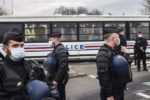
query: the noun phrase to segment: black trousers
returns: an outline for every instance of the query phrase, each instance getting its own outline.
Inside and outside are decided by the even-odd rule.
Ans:
[[[59,100],[66,100],[66,93],[65,88],[66,84],[62,84],[62,83],[58,85],[57,88],[60,96]]]
[[[68,73],[65,77],[66,78],[62,81],[64,82],[58,83],[58,84],[57,88],[60,96],[59,100],[66,100],[66,93],[65,88],[69,78],[69,77]]]
[[[146,53],[144,52],[138,52],[137,55],[137,67],[139,71],[141,67],[141,64],[140,63],[142,59],[143,65],[143,69],[146,69]]]
[[[124,100],[124,87],[121,88],[113,89],[113,94],[114,100]],[[101,88],[100,96],[101,100],[107,100],[106,91],[106,90]]]

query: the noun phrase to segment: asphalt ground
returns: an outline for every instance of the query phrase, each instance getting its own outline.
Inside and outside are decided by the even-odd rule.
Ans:
[[[98,80],[96,78],[97,74],[96,73],[96,63],[94,62],[81,62],[79,63],[70,63],[70,68],[72,72],[70,74],[70,78],[68,83],[66,87],[67,100],[100,100],[99,96],[100,90],[100,88]],[[127,89],[125,92],[125,100],[150,100],[150,72],[143,71],[142,69],[142,67],[140,72],[137,72],[136,65],[135,67],[133,63],[132,65],[133,81],[127,85]],[[148,61],[147,60],[147,66],[149,70],[150,68],[150,62]],[[81,74],[83,75],[80,75]]]

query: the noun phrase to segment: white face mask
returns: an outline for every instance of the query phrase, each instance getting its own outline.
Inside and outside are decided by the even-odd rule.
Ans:
[[[14,61],[19,61],[25,57],[25,50],[22,48],[13,48],[12,47],[11,52],[10,58]]]
[[[55,42],[51,41],[49,41],[49,45],[50,47],[53,46],[51,47],[55,46]]]
[[[142,34],[139,34],[138,37],[142,37]]]
[[[49,41],[49,46],[52,46],[53,42],[51,41]]]
[[[123,31],[119,33],[122,35],[124,35],[124,31]]]

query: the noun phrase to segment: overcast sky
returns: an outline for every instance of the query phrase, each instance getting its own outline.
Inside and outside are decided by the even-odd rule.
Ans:
[[[143,0],[5,0],[0,0],[0,5],[4,7],[3,1],[5,1],[5,7],[7,10],[7,11],[11,12],[12,6],[12,1],[13,1],[13,15],[48,15],[53,14],[53,10],[58,7],[62,5],[68,7],[76,7],[81,6],[86,7],[90,9],[96,8],[104,12],[105,13],[111,12],[114,15],[122,15],[124,12],[127,15],[140,15],[140,9],[142,9],[142,7],[141,5]]]

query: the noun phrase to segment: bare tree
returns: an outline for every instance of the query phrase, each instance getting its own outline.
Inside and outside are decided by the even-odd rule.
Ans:
[[[55,9],[54,12],[54,14],[64,14],[64,13],[66,10],[67,9],[63,6],[59,6],[61,7]]]
[[[78,7],[77,10],[77,15],[84,14],[88,14],[88,9],[83,7]]]
[[[59,6],[61,7],[55,9],[54,12],[54,16],[55,14],[68,15],[75,15],[76,14],[76,10],[73,8],[68,8],[63,6]]]
[[[0,8],[0,16],[5,15],[7,15],[7,13],[1,6]]]
[[[70,8],[70,15],[76,15],[77,13],[75,9],[74,8]]]
[[[99,9],[95,9],[91,10],[91,11],[84,7],[80,7],[82,6],[75,8],[69,7],[71,8],[67,7],[61,6],[60,7],[55,9],[54,11],[54,15],[58,14],[65,15],[78,15],[82,14],[91,15],[102,15],[103,14]]]
[[[150,15],[150,0],[143,0],[142,6],[145,8],[141,9],[141,13],[145,15]]]
[[[109,12],[108,15],[113,15],[113,14]]]
[[[103,13],[98,9],[94,9],[92,10],[87,14],[90,15],[102,15]]]

